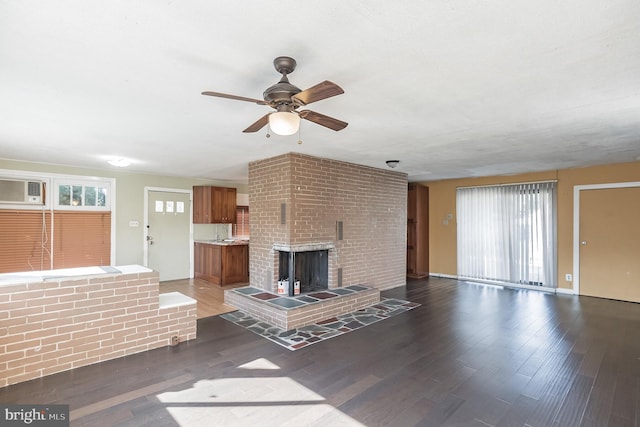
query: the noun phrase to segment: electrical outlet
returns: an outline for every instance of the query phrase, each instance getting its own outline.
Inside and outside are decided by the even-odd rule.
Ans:
[[[565,276],[565,280],[569,282],[573,281],[572,280],[572,274],[566,274]]]

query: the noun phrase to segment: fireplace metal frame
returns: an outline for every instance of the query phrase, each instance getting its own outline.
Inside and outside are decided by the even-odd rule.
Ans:
[[[329,249],[321,249],[310,251],[301,251],[295,252],[279,251],[278,262],[278,280],[289,279],[289,296],[294,296],[295,286],[296,281],[300,281],[300,294],[329,289]]]
[[[281,280],[285,278],[285,273],[288,278],[294,278],[289,280],[289,295],[294,296],[295,273],[295,260],[296,254],[307,252],[314,252],[321,251],[326,254],[326,273],[322,273],[326,275],[326,283],[323,289],[330,289],[331,285],[331,276],[330,272],[333,267],[331,263],[336,261],[332,259],[332,254],[335,250],[335,244],[332,242],[317,242],[313,243],[306,243],[293,245],[277,243],[273,244],[272,249],[279,254],[275,258],[279,265],[275,272],[277,273],[277,280]],[[288,253],[287,260],[288,265],[285,270],[281,265],[281,259],[280,257],[283,252]],[[303,293],[301,289],[301,294]]]

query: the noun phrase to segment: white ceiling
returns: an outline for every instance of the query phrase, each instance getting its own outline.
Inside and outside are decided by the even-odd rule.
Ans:
[[[136,0],[1,0],[0,5],[0,158],[109,169],[106,160],[123,157],[131,161],[130,171],[246,182],[248,162],[292,151],[383,168],[387,159],[397,159],[411,181],[513,173],[640,160],[640,2],[636,0],[428,0],[391,1],[373,0],[284,1]],[[299,65],[289,80],[303,90],[326,79],[341,85],[345,94],[309,105],[310,109],[349,122],[349,127],[338,133],[303,120],[300,145],[297,136],[265,138],[266,129],[251,135],[240,132],[271,109],[250,103],[203,96],[199,93],[208,90],[255,98],[281,77],[272,66],[273,58],[283,55],[295,57]]]

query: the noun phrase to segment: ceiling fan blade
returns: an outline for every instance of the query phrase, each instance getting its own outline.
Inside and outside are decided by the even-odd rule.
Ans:
[[[212,96],[217,97],[230,99],[250,102],[255,103],[261,105],[267,105],[267,104],[264,100],[260,100],[256,99],[233,95],[216,92],[208,91],[204,91],[206,92],[202,92],[202,95]]]
[[[242,131],[245,133],[249,133],[256,132],[263,128],[264,126],[268,124],[270,112],[259,119],[244,130]]]
[[[344,91],[341,87],[334,83],[329,81],[323,81],[323,82],[296,94],[291,98],[300,105],[307,105],[314,102],[344,93]]]
[[[331,129],[337,131],[344,129],[348,124],[348,123],[313,111],[309,110],[304,110],[299,112],[299,116],[302,118]]]

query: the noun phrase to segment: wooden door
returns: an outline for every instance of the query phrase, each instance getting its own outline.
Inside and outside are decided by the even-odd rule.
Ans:
[[[417,184],[409,184],[408,188],[407,211],[407,276],[415,278],[426,277],[429,272],[429,255],[428,251],[429,239],[429,230],[428,226],[429,220],[429,198],[428,187]]]
[[[597,189],[580,191],[580,244],[579,257],[580,269],[579,282],[580,294],[613,299],[640,302],[640,187]]]

